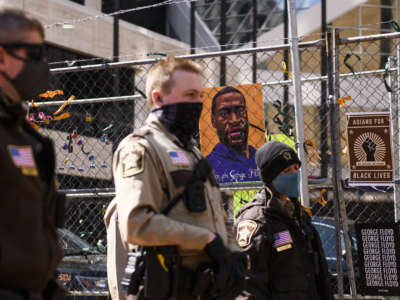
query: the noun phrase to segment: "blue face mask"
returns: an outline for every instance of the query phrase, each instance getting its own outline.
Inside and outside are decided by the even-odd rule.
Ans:
[[[300,192],[299,188],[300,182],[300,172],[295,172],[297,173],[292,173],[282,174],[278,175],[272,182],[272,183],[274,187],[279,193],[284,194],[292,198],[296,198],[300,196]]]

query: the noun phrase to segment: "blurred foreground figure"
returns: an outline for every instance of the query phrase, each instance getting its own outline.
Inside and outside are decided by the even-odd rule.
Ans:
[[[43,48],[44,31],[42,25],[36,20],[25,15],[21,10],[0,9],[0,153],[0,187],[1,191],[0,218],[0,299],[31,300],[64,299],[64,291],[59,288],[54,279],[56,268],[62,257],[61,250],[58,245],[57,226],[62,227],[64,208],[64,198],[57,195],[54,176],[55,164],[55,156],[52,141],[37,132],[25,121],[27,102],[46,91],[50,74]]]

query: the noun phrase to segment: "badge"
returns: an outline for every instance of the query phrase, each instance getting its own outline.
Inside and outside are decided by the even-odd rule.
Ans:
[[[38,176],[38,173],[33,155],[31,146],[29,145],[23,146],[19,146],[9,145],[8,148],[11,158],[16,167],[18,167],[24,175],[29,176]]]
[[[143,146],[139,145],[133,145],[125,148],[121,153],[122,169],[123,177],[130,177],[141,173],[144,169],[144,156],[145,150]]]
[[[244,247],[250,244],[251,239],[256,230],[258,226],[256,222],[251,220],[246,220],[240,222],[237,227],[237,234],[236,238],[239,246]]]
[[[276,232],[273,236],[274,240],[273,242],[273,246],[278,252],[292,248],[291,242],[292,244],[293,242],[290,233],[288,230],[277,233]]]
[[[170,151],[168,152],[173,164],[175,165],[184,166],[189,166],[190,164],[189,160],[186,155],[185,152],[181,151]]]
[[[290,151],[289,151],[285,149],[286,150],[282,150],[281,153],[280,153],[283,158],[287,161],[291,160],[292,159],[292,155],[291,155]]]

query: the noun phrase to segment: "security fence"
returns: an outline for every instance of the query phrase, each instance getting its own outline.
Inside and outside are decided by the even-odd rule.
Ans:
[[[345,204],[351,237],[354,237],[353,222],[393,222],[398,214],[395,204],[398,181],[394,187],[349,187],[348,182],[348,168],[345,129],[345,112],[390,111],[393,119],[392,133],[395,152],[396,181],[398,177],[399,154],[398,100],[399,81],[400,34],[394,33],[376,36],[348,38],[335,37],[331,39],[311,41],[300,43],[300,54],[305,146],[308,161],[302,165],[307,168],[309,175],[310,212],[323,240],[326,254],[332,261],[332,272],[336,273],[336,241],[335,226],[337,218],[338,202],[334,195],[336,170],[341,169],[340,188],[340,197]],[[94,65],[86,65],[82,62],[66,62],[66,66],[52,70],[51,86],[53,90],[31,104],[28,118],[39,130],[54,140],[57,157],[57,177],[60,190],[67,194],[68,203],[66,227],[77,235],[103,250],[106,245],[106,235],[103,220],[104,212],[114,193],[112,177],[112,154],[120,141],[134,129],[142,126],[149,112],[145,97],[145,81],[148,70],[159,58],[113,63],[106,62]],[[290,72],[289,49],[288,44],[250,49],[196,54],[184,57],[197,61],[203,67],[203,82],[206,89],[204,98],[205,102],[200,126],[199,145],[205,156],[210,154],[219,137],[211,119],[211,99],[222,86],[235,86],[245,95],[249,125],[248,134],[249,145],[257,149],[268,140],[280,140],[295,148],[295,125],[294,96]],[[262,186],[256,171],[246,173],[226,173],[216,174],[225,198],[227,211],[232,221],[240,206],[249,201]],[[338,97],[342,103],[339,109],[341,123],[330,123],[332,116],[332,107],[338,108]],[[343,272],[344,280],[344,293],[350,293],[347,273]],[[334,146],[341,150],[340,161],[334,159]],[[332,129],[340,135],[340,142],[333,143]],[[357,253],[352,247],[353,259],[357,264]],[[345,250],[342,234],[340,245]]]

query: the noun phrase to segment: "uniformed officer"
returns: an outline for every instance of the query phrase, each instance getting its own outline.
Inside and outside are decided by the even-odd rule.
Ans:
[[[234,290],[242,280],[247,261],[240,252],[234,252],[237,246],[229,228],[219,189],[209,166],[196,146],[193,137],[196,133],[202,108],[202,86],[199,66],[192,61],[180,59],[168,58],[157,63],[149,72],[146,84],[146,92],[151,112],[144,126],[125,138],[118,147],[114,155],[113,170],[116,192],[116,211],[114,216],[120,229],[120,235],[125,243],[158,250],[157,246],[176,246],[179,254],[179,270],[173,273],[172,284],[166,284],[163,278],[147,273],[143,287],[156,283],[156,288],[140,290],[138,297],[142,299],[157,297],[183,299],[221,297]],[[171,267],[165,265],[168,258],[160,254],[155,264],[162,268],[172,276]],[[179,195],[184,195],[166,214],[161,211]],[[214,285],[207,286],[204,273],[214,276]],[[172,288],[164,293],[159,291],[166,285],[177,287],[177,291]],[[108,273],[117,274],[121,272],[109,268]],[[110,251],[110,256],[116,253],[115,249]],[[156,297],[153,292],[165,295]],[[117,269],[124,267],[116,265]]]
[[[251,259],[251,268],[246,283],[247,287],[242,296],[247,299],[312,300],[329,300],[333,298],[329,282],[328,270],[319,235],[311,223],[311,219],[298,202],[299,192],[299,170],[301,163],[293,149],[287,145],[277,141],[270,141],[256,151],[256,162],[265,187],[255,195],[253,201],[243,206],[238,212],[235,227],[237,241],[243,252],[247,253]]]
[[[25,120],[26,113],[24,101],[30,100],[46,90],[50,73],[43,50],[44,29],[38,21],[25,15],[21,10],[0,9],[0,173],[0,188],[1,192],[0,211],[0,299],[30,300],[53,299],[64,299],[63,293],[52,279],[62,255],[58,242],[56,227],[62,224],[63,199],[56,194],[54,175],[55,159],[52,141],[35,131]]]

